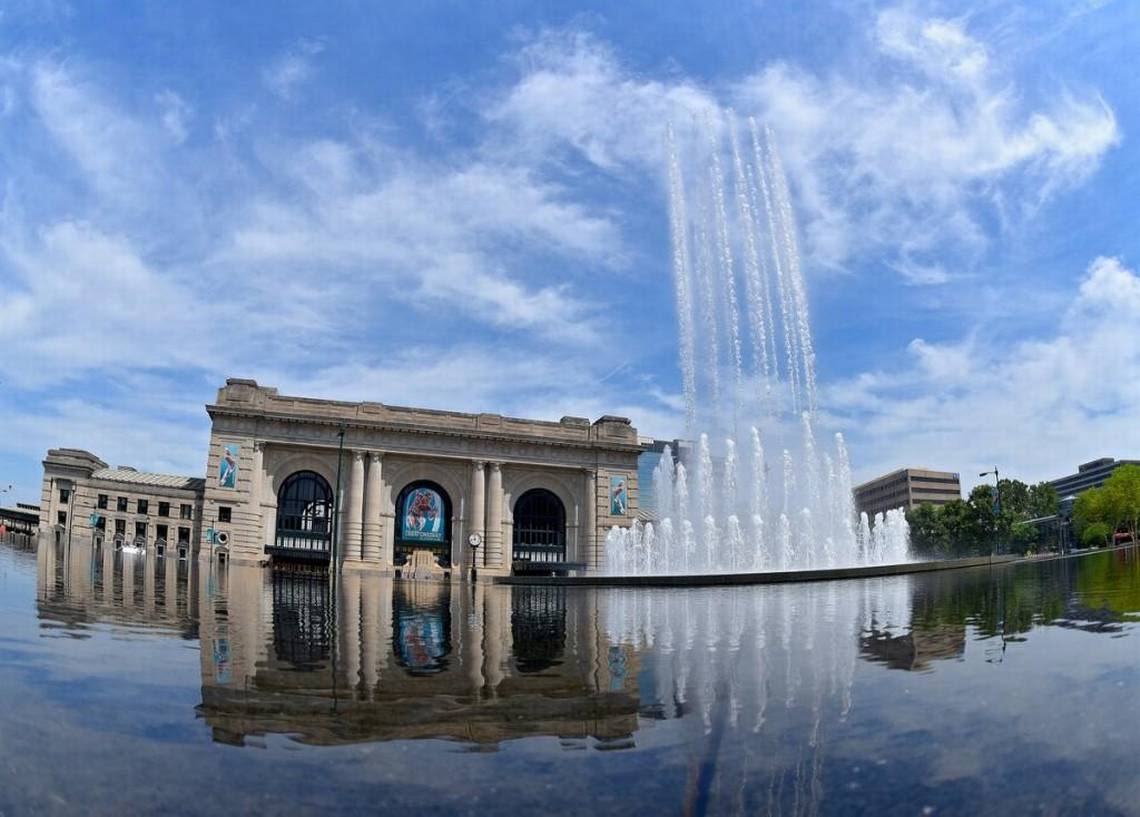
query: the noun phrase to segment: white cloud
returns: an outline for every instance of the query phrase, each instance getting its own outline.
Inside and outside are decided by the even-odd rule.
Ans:
[[[180,144],[186,140],[188,133],[188,125],[193,112],[189,105],[176,93],[167,89],[155,95],[155,101],[160,110],[160,119],[163,126],[173,139],[175,143]]]
[[[1084,180],[1120,138],[1113,109],[1095,92],[1078,92],[1061,85],[1047,105],[1027,103],[1005,66],[960,21],[918,16],[904,7],[885,10],[873,19],[860,77],[811,71],[787,62],[777,62],[722,89],[706,89],[682,77],[663,80],[640,77],[621,64],[611,49],[582,33],[546,32],[520,53],[520,78],[506,95],[485,105],[488,121],[509,128],[503,148],[551,160],[560,147],[612,174],[638,168],[661,173],[666,122],[681,129],[680,141],[694,141],[693,127],[730,104],[742,115],[755,114],[775,128],[796,193],[811,265],[840,268],[868,258],[896,270],[906,281],[918,284],[942,284],[973,270],[989,244],[985,220],[996,217],[1018,220],[1034,213],[1053,193]]]
[[[263,70],[262,79],[271,92],[284,100],[292,99],[300,86],[307,82],[313,74],[313,59],[324,51],[325,45],[321,39],[302,39]]]
[[[911,283],[942,283],[974,267],[990,240],[980,224],[989,212],[1019,219],[1032,212],[1056,190],[1081,182],[1120,139],[1113,110],[1096,92],[1079,94],[1062,87],[1051,104],[1036,109],[1023,100],[1006,71],[959,21],[919,17],[901,8],[879,13],[873,35],[880,56],[857,81],[841,75],[821,76],[787,64],[772,65],[738,85],[737,95],[769,121],[780,136],[790,174],[800,194],[808,248],[815,262],[840,268],[857,256],[883,258]],[[952,259],[961,269],[946,269],[946,259]]]
[[[1079,463],[1101,456],[1130,457],[1140,453],[1140,426],[1136,424],[1135,406],[1140,404],[1140,334],[1134,329],[1140,319],[1140,278],[1117,259],[1101,257],[1092,262],[1054,334],[1009,345],[973,335],[959,342],[938,344],[916,339],[909,346],[913,364],[898,371],[869,373],[829,388],[827,398],[855,432],[856,461],[867,478],[900,466],[926,466],[961,472],[968,483],[978,471],[997,465],[1010,476],[1032,481],[1060,477]]]

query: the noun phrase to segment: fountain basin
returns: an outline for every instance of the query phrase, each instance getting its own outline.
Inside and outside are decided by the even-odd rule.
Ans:
[[[815,569],[731,573],[624,576],[590,575],[580,576],[502,576],[494,578],[494,584],[521,585],[589,586],[616,587],[693,587],[776,584],[841,580],[1004,565],[1024,560],[1018,555],[995,555],[948,560],[938,560]]]

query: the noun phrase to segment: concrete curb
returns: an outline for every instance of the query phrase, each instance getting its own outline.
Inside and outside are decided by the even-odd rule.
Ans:
[[[1022,557],[1011,554],[950,560],[936,560],[895,564],[793,571],[697,575],[636,576],[563,576],[543,577],[521,576],[500,576],[494,578],[494,584],[513,585],[617,587],[702,587],[794,583],[858,579],[880,576],[886,576],[992,566],[1002,566],[1027,561]]]

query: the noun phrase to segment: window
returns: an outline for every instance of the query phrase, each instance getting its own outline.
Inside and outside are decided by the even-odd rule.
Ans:
[[[106,519],[104,516],[100,515],[97,520],[95,526],[97,530],[101,531],[105,531],[106,527]]]
[[[70,489],[59,489],[59,502],[62,504],[68,504],[70,500]]]
[[[185,519],[193,519],[193,506],[190,504],[180,504],[180,518]]]
[[[126,526],[125,520],[121,519],[115,519],[115,533],[120,535],[125,534]]]
[[[141,515],[146,515],[149,511],[149,501],[145,499],[137,499],[137,513]]]
[[[190,540],[190,528],[186,527],[178,527],[178,544],[188,544]]]
[[[117,499],[117,511],[124,513],[128,511],[128,498],[120,495]]]
[[[160,524],[156,526],[156,539],[159,540],[166,541],[168,537],[168,525]]]
[[[135,522],[135,534],[136,538],[141,538],[145,540],[147,533],[147,522]]]
[[[105,494],[99,494],[97,500],[97,507],[100,509],[107,509],[109,497]]]
[[[163,517],[168,517],[170,513],[170,502],[158,502],[158,516]]]
[[[67,513],[63,511],[59,511],[57,514],[57,523],[62,526],[67,524]]]
[[[218,521],[227,523],[231,522],[231,507],[227,506],[218,506]]]

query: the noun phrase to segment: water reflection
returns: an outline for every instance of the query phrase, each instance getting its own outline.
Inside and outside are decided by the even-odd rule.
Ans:
[[[45,629],[59,630],[74,638],[87,638],[87,625],[97,622],[133,625],[149,629],[157,627],[177,630],[187,638],[196,638],[197,566],[195,562],[147,554],[124,553],[109,545],[98,548],[88,544],[67,545],[42,542],[36,551],[38,578],[38,610]]]
[[[616,750],[617,766],[680,810],[734,813],[809,814],[845,809],[882,812],[900,796],[911,814],[919,798],[966,813],[1032,810],[1008,788],[993,788],[1000,774],[1032,776],[1043,797],[1063,780],[1101,774],[1117,802],[1136,787],[1122,765],[1086,761],[1098,752],[1115,758],[1140,749],[1140,740],[1110,714],[1091,720],[1078,697],[1058,693],[1078,686],[1117,715],[1138,716],[1135,631],[1140,605],[1140,561],[1133,550],[1017,567],[819,584],[684,591],[524,587],[396,581],[370,573],[348,572],[334,586],[326,573],[265,571],[233,565],[226,569],[110,550],[47,545],[38,551],[38,610],[42,634],[85,638],[94,621],[140,630],[154,627],[200,641],[200,700],[196,714],[218,744],[261,746],[272,735],[287,735],[294,744],[330,746],[444,737],[473,750],[501,749],[508,740],[543,737],[562,750]],[[534,781],[557,785],[561,780],[535,748]],[[967,809],[968,791],[988,790],[987,808]],[[1093,798],[1080,813],[1123,813]],[[1041,771],[1064,757],[1068,778]],[[989,759],[975,767],[964,761],[977,753]],[[609,772],[578,770],[601,781]]]

